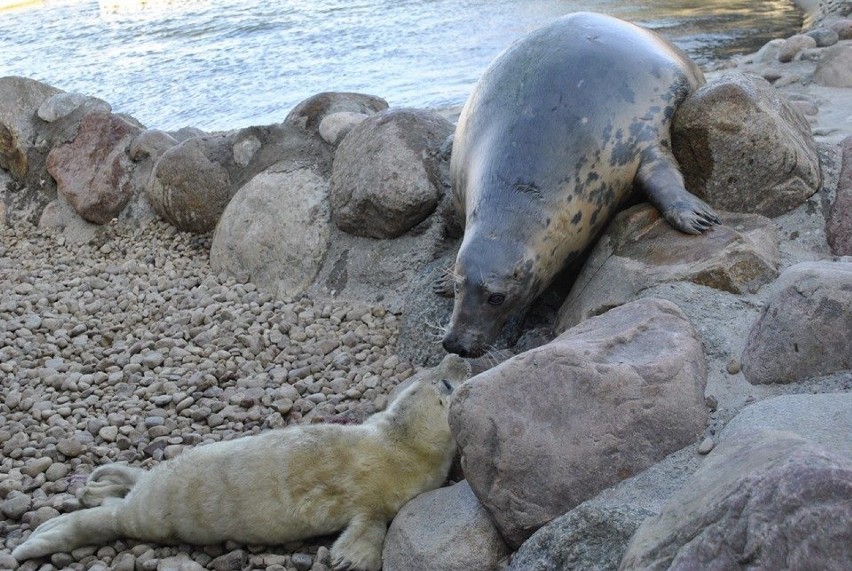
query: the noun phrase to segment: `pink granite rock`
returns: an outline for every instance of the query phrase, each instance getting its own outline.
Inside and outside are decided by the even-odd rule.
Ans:
[[[93,113],[83,117],[77,135],[72,142],[55,147],[48,156],[47,164],[48,172],[56,179],[58,188],[78,214],[85,220],[99,224],[105,224],[120,214],[133,195],[132,172],[134,165],[129,155],[129,145],[141,129],[115,114]]]

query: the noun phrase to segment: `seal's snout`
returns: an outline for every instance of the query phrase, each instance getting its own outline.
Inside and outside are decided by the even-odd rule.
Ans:
[[[444,338],[442,342],[444,349],[449,353],[456,354],[463,358],[479,357],[483,352],[474,348],[467,347],[458,336],[452,333],[448,333]]]
[[[468,357],[467,351],[465,349],[461,344],[458,336],[450,333],[445,336],[442,341],[442,344],[445,350],[449,353],[456,354],[462,357]]]

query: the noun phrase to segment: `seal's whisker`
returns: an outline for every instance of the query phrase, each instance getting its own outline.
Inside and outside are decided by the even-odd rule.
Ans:
[[[486,346],[486,351],[483,356],[483,357],[490,366],[489,368],[492,368],[498,365],[512,356],[512,352],[507,349],[499,349],[493,345]]]
[[[445,335],[448,329],[448,324],[442,325],[436,322],[431,322],[428,320],[424,320],[424,324],[429,331],[428,336],[440,339]]]

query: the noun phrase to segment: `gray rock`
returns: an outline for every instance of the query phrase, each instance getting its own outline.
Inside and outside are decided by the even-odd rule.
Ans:
[[[780,38],[776,38],[768,42],[757,51],[753,58],[754,62],[766,64],[774,63],[777,59],[781,48],[784,44],[785,40]]]
[[[41,228],[48,228],[62,232],[68,243],[75,244],[92,243],[102,235],[102,225],[86,221],[78,214],[63,195],[59,195],[55,200],[46,205],[41,214],[38,225]]]
[[[181,230],[199,233],[210,231],[214,228],[236,189],[230,172],[237,169],[231,148],[233,143],[231,137],[226,135],[193,138],[170,148],[163,153],[155,165],[146,190],[148,198],[159,215]]]
[[[156,567],[157,571],[203,571],[205,567],[190,559],[186,555],[182,554],[177,556],[163,558],[158,561]]]
[[[323,92],[310,97],[294,107],[285,119],[285,123],[296,126],[301,129],[315,135],[319,134],[319,130],[323,121],[327,116],[342,112],[362,114],[369,116],[388,109],[388,104],[384,99],[374,96],[365,94],[344,92]]]
[[[384,571],[452,571],[464,569],[476,569],[484,571],[496,569],[499,562],[509,555],[510,551],[491,520],[487,512],[474,495],[466,481],[425,493],[407,503],[394,518],[385,540],[382,557]]]
[[[28,511],[29,511],[32,504],[32,499],[26,495],[18,493],[18,494],[8,496],[0,505],[0,511],[6,517],[13,520],[18,520]]]
[[[282,165],[259,174],[241,189],[225,210],[214,234],[210,255],[212,268],[249,280],[276,295],[293,296],[303,292],[311,284],[319,269],[327,250],[330,237],[330,226],[328,200],[328,182],[312,169],[298,168],[291,170]]]
[[[846,88],[852,87],[852,42],[847,41],[836,45],[826,49],[823,56],[820,60],[814,73],[814,82],[820,85],[829,87]]]
[[[54,95],[45,100],[39,107],[37,111],[38,117],[47,122],[53,122],[70,114],[81,107],[86,106],[89,112],[107,114],[111,113],[112,109],[110,104],[98,98],[77,93],[70,93],[62,92]]]
[[[852,567],[852,501],[852,460],[833,455],[815,444],[789,433],[779,432],[762,432],[721,443],[684,487],[668,501],[662,513],[645,521],[632,539],[619,569],[847,569]]]
[[[778,233],[773,222],[759,215],[747,214],[719,213],[723,223],[699,236],[686,235],[674,229],[662,218],[657,210],[649,205],[641,205],[619,213],[596,244],[559,312],[555,331],[560,332],[590,317],[638,298],[642,291],[661,283],[690,282],[733,293],[753,292],[777,277],[779,264]]]
[[[852,458],[852,392],[839,394],[814,394],[784,395],[759,401],[746,407],[726,425],[720,436],[721,440],[738,441],[760,431],[770,430],[792,432],[819,445],[832,453],[840,454]]]
[[[210,567],[217,571],[238,571],[246,568],[248,561],[248,553],[241,549],[236,549],[216,558],[210,563]]]
[[[648,298],[621,306],[571,329],[547,345],[525,352],[469,380],[458,390],[451,406],[450,425],[460,449],[465,476],[510,545],[518,546],[538,528],[610,486],[645,469],[667,455],[691,443],[704,430],[707,414],[703,392],[708,373],[701,344],[685,316],[673,303]]]
[[[353,235],[377,238],[393,238],[405,233],[434,211],[443,195],[444,185],[439,148],[454,129],[451,123],[436,113],[412,109],[395,109],[372,116],[355,127],[339,146],[335,156],[331,181],[331,199],[333,220],[340,229]]]
[[[36,113],[41,104],[52,96],[62,91],[31,79],[10,76],[0,78],[0,167],[9,171],[16,180],[23,180],[29,169],[28,155],[31,147],[37,144],[38,117]]]
[[[169,134],[163,131],[155,129],[148,129],[141,132],[132,142],[129,151],[131,159],[135,161],[139,161],[147,158],[151,158],[156,161],[169,149],[179,144],[179,141]]]
[[[0,569],[14,569],[18,568],[18,564],[17,560],[7,553],[0,553]]]
[[[852,301],[852,262],[802,262],[785,270],[773,285],[764,312],[751,329],[741,360],[744,377],[752,384],[789,383],[852,368],[852,322],[849,318]]]
[[[330,145],[337,146],[350,131],[356,126],[368,118],[367,114],[348,112],[343,111],[330,114],[324,117],[319,126],[318,132],[323,139]]]
[[[147,188],[148,197],[160,216],[182,230],[199,233],[213,230],[228,203],[238,191],[258,174],[280,162],[312,169],[324,174],[330,171],[331,151],[318,135],[311,135],[292,125],[285,124],[262,127],[251,127],[232,132],[191,138],[165,151],[156,163]]]
[[[2,77],[0,81],[0,172],[8,171],[12,180],[0,186],[0,208],[2,216],[0,222],[11,224],[18,220],[27,220],[35,224],[46,205],[56,197],[56,184],[45,168],[46,157],[51,145],[41,133],[42,122],[36,115],[37,109],[45,100],[62,91],[37,81],[19,77]]]
[[[116,115],[99,113],[89,113],[81,121],[78,133],[73,142],[54,147],[48,155],[47,170],[57,182],[58,189],[80,216],[86,220],[98,224],[106,224],[119,215],[133,195],[132,174],[133,165],[128,152],[130,143],[141,130]]]
[[[509,571],[568,571],[579,570],[600,571],[617,569],[631,537],[645,518],[656,514],[646,510],[629,506],[617,507],[606,507],[583,504],[542,527],[525,542],[513,556]]]
[[[456,255],[454,250],[427,265],[411,280],[405,300],[399,336],[398,349],[400,354],[412,362],[425,366],[433,366],[440,362],[446,352],[441,343],[445,326],[449,321],[453,307],[453,299],[437,295],[433,291],[433,285],[452,264]]]
[[[852,19],[841,19],[830,24],[829,28],[838,34],[839,40],[852,40]]]
[[[822,48],[831,46],[835,44],[839,41],[839,37],[838,33],[830,28],[823,28],[825,27],[812,30],[806,33],[806,35],[813,38],[816,42],[816,47]]]
[[[292,557],[292,562],[294,567],[299,571],[308,571],[312,566],[313,562],[313,558],[309,554],[305,553],[294,553]]]
[[[827,240],[831,247],[832,254],[843,256],[852,256],[852,137],[846,137],[839,145],[842,151],[842,164],[837,187],[836,196],[831,208],[826,224],[826,232]]]
[[[798,206],[819,189],[821,177],[817,149],[808,121],[764,79],[749,75],[729,73],[705,85],[687,98],[676,113],[672,130],[673,150],[683,172],[687,189],[722,211],[757,213],[771,217],[782,214]]]
[[[426,302],[411,296],[411,282],[447,248],[443,227],[434,216],[430,216],[413,230],[392,240],[380,240],[352,235],[342,231],[332,224],[329,249],[315,280],[309,291],[318,296],[332,296],[339,299],[381,304],[396,313],[406,313],[409,302],[415,305]],[[423,329],[431,326],[427,323],[422,323]],[[427,364],[418,360],[419,364]],[[441,350],[440,357],[445,353]],[[429,292],[424,295],[433,295]]]
[[[803,51],[807,49],[816,47],[817,43],[816,39],[810,36],[802,34],[796,34],[786,39],[779,51],[777,58],[781,63],[788,63],[792,61]]]

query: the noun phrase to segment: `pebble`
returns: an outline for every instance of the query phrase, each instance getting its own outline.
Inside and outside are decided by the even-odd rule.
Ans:
[[[294,553],[291,560],[294,567],[299,571],[309,571],[313,564],[313,559],[311,555],[304,553]]]
[[[28,495],[19,494],[9,497],[0,504],[0,512],[9,519],[18,520],[29,510],[32,504],[32,500]]]
[[[741,364],[737,358],[731,358],[727,364],[726,369],[727,372],[732,375],[738,374],[741,370]]]
[[[155,222],[140,230],[114,225],[104,226],[98,244],[76,244],[57,233],[22,223],[12,228],[0,225],[0,347],[0,509],[0,530],[10,546],[23,540],[37,523],[81,507],[76,497],[93,467],[118,460],[146,468],[200,443],[226,440],[297,422],[311,422],[306,414],[322,416],[369,409],[414,370],[395,350],[399,319],[383,307],[334,300],[320,302],[305,296],[296,300],[276,300],[252,286],[212,272],[209,265],[210,237],[179,233],[165,223]],[[157,569],[171,564],[186,548],[113,542],[58,556],[51,564],[23,564],[23,569],[62,568]],[[215,568],[248,558],[246,547],[232,545],[197,548],[186,560],[187,565]],[[322,545],[316,559],[306,554],[295,557],[307,567],[327,565],[327,548]],[[293,570],[289,553],[270,563]]]
[[[707,437],[702,441],[697,450],[699,454],[704,455],[708,454],[715,446],[715,442],[712,437]]]

